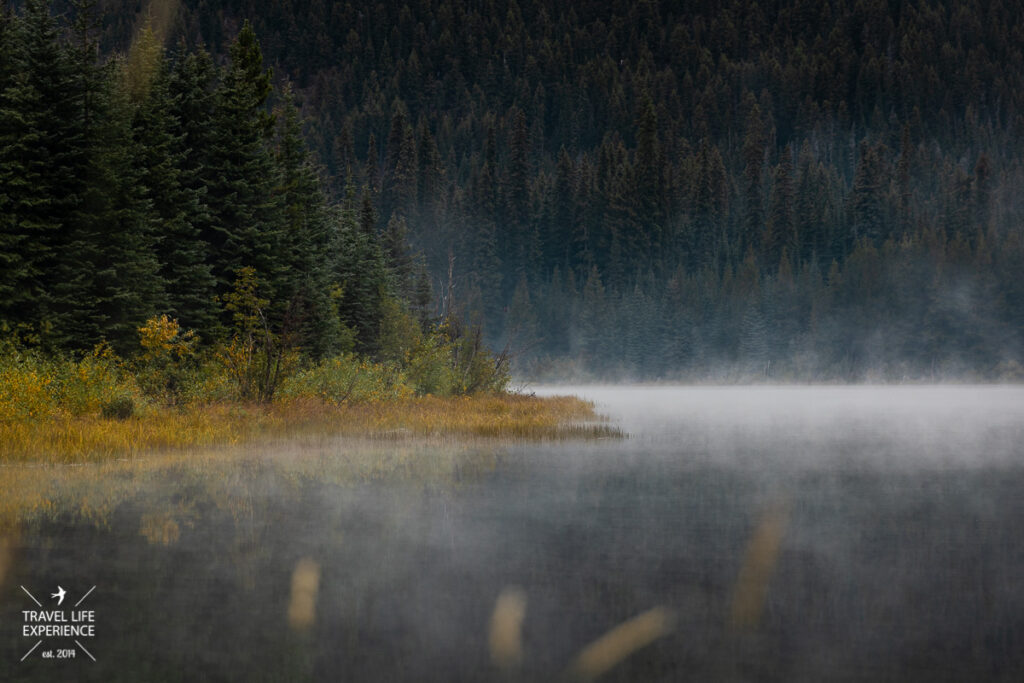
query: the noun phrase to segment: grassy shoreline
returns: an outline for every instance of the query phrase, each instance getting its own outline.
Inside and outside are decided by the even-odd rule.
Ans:
[[[0,462],[92,462],[143,455],[155,451],[236,445],[315,432],[322,434],[377,439],[439,437],[529,440],[586,439],[622,436],[617,428],[602,423],[590,403],[575,397],[540,397],[511,394],[484,394],[471,396],[443,397],[426,396],[384,401],[336,404],[309,398],[268,404],[246,403],[216,403],[175,408],[153,408],[126,419],[106,418],[95,415],[0,421]]]

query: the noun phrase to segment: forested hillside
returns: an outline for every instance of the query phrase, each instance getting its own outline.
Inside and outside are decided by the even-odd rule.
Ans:
[[[278,338],[315,359],[352,349],[378,354],[385,312],[405,307],[426,325],[426,310],[411,297],[403,301],[396,283],[396,259],[407,257],[405,244],[385,246],[376,232],[372,208],[359,206],[353,189],[336,202],[328,201],[302,135],[299,114],[287,85],[272,95],[272,70],[265,68],[258,41],[248,23],[236,34],[219,66],[207,51],[180,43],[167,52],[149,23],[137,32],[127,53],[103,58],[97,45],[96,15],[83,8],[71,23],[53,16],[45,1],[29,1],[18,15],[5,11],[0,24],[0,168],[3,271],[0,275],[0,322],[14,339],[53,350],[87,349],[104,340],[121,353],[138,347],[140,327],[154,315],[167,314],[207,344],[221,337],[246,314],[254,316]]]
[[[32,290],[32,263],[4,266],[3,319],[20,321],[46,310],[59,335],[126,335],[143,300],[152,310],[191,311],[190,326],[209,324],[208,293],[228,290],[236,266],[251,265],[271,281],[277,301],[303,301],[311,325],[333,299],[350,308],[340,321],[357,330],[376,314],[374,280],[385,269],[399,299],[418,302],[423,319],[442,306],[482,320],[491,343],[516,351],[520,373],[556,376],[819,379],[1019,377],[1024,356],[1024,208],[1017,190],[1024,181],[1024,9],[1018,3],[856,0],[779,2],[556,2],[387,0],[372,4],[295,0],[185,1],[181,3],[98,2],[96,29],[72,31],[64,74],[39,47],[25,53],[39,92],[19,94],[26,67],[3,70],[5,114],[16,97],[44,97],[53,155],[69,153],[62,178],[22,176],[8,169],[33,122],[4,117],[4,206],[39,207],[39,187],[59,185],[54,211],[67,202],[67,244],[44,239],[53,210],[39,211],[2,238],[33,248],[49,273],[71,273],[82,258],[97,260],[91,283],[58,276],[51,292]],[[106,136],[177,149],[173,182],[159,180],[166,154],[101,158],[61,149],[70,140],[98,146]],[[334,270],[364,269],[336,296],[323,279],[290,280],[302,268],[281,258],[311,259]],[[142,91],[131,84],[146,40],[163,41],[172,54]],[[325,203],[298,141],[300,121],[283,86],[290,80],[306,123],[302,131],[324,171]],[[328,244],[318,228],[331,201],[341,206],[341,243]],[[275,168],[256,185],[238,185],[224,165]],[[70,118],[60,112],[68,97],[80,98],[99,115]],[[157,142],[151,133],[169,113],[182,125]],[[98,275],[118,262],[134,264],[116,282]],[[276,122],[266,116],[271,80],[278,85]],[[251,56],[256,35],[273,77]],[[91,61],[92,34],[111,60]],[[189,130],[188,105],[210,117]],[[429,273],[434,299],[417,271],[417,252]],[[218,260],[198,260],[186,250],[212,248]],[[148,206],[145,230],[132,217],[140,201]],[[124,88],[102,86],[118,68]],[[25,17],[41,12],[39,1],[26,2]],[[91,313],[76,311],[88,291]]]

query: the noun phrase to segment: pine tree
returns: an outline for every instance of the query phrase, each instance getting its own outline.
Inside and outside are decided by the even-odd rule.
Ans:
[[[434,231],[437,223],[443,189],[444,177],[444,169],[440,154],[435,140],[427,126],[423,125],[420,133],[416,157],[418,162],[417,187],[417,195],[419,203],[419,209],[417,213],[419,220],[424,227],[421,232]]]
[[[529,260],[530,249],[529,184],[530,177],[528,128],[524,111],[517,108],[512,116],[512,127],[508,143],[509,156],[505,181],[505,197],[508,244],[507,253],[509,257],[506,262],[509,267],[507,274],[510,278],[522,276],[530,265]]]
[[[36,115],[34,107],[42,104],[25,69],[26,32],[21,21],[4,2],[0,7],[0,189],[0,253],[0,329],[30,326],[39,322],[33,314],[42,293],[35,277],[46,252],[41,234],[33,234],[39,229],[47,230],[47,226],[41,223],[42,215],[32,216],[30,212],[46,199],[40,187],[41,160],[34,159],[39,140],[31,126]]]
[[[739,251],[744,251],[748,245],[756,244],[764,223],[762,204],[762,180],[766,154],[767,135],[760,108],[752,93],[748,93],[746,103],[748,110],[746,118],[745,133],[742,150],[744,164],[743,173],[743,196],[745,204],[745,214],[742,232],[740,238]]]
[[[346,194],[340,210],[333,218],[335,226],[335,239],[331,252],[332,280],[340,286],[340,299],[337,304],[340,318],[344,325],[356,332],[356,349],[366,352],[373,352],[377,350],[384,299],[389,295],[388,274],[384,257],[375,235],[368,234],[359,222],[354,188],[350,185],[346,190]]]
[[[180,121],[173,114],[175,108],[169,89],[170,73],[166,61],[161,57],[158,69],[153,75],[153,81],[144,88],[135,90],[136,96],[142,96],[135,104],[132,133],[135,144],[135,163],[140,186],[152,215],[157,236],[156,252],[160,265],[160,279],[165,284],[166,310],[184,329],[200,331],[204,338],[214,336],[217,324],[217,308],[214,302],[214,280],[210,271],[208,247],[200,236],[200,222],[205,215],[201,189],[184,185],[186,149]]]
[[[379,153],[374,133],[370,133],[368,141],[367,158],[365,169],[365,179],[371,199],[375,201],[380,191],[380,186],[381,182],[379,164]]]
[[[576,260],[576,249],[573,243],[573,229],[576,218],[575,203],[575,171],[573,163],[564,146],[559,151],[556,169],[551,221],[546,230],[544,248],[545,256],[544,261],[546,266],[564,269],[574,267]]]
[[[528,282],[524,274],[519,278],[510,301],[508,314],[505,326],[505,335],[506,343],[516,355],[517,363],[527,365],[537,352],[538,338],[538,323],[536,313],[531,300]]]
[[[377,240],[378,231],[377,227],[378,223],[377,213],[373,203],[373,197],[372,192],[369,187],[364,187],[361,198],[359,217],[359,228],[368,240]]]
[[[0,101],[0,185],[3,189],[0,210],[7,268],[0,278],[0,290],[5,294],[0,305],[0,318],[9,326],[31,329],[41,343],[57,346],[69,344],[84,347],[96,341],[96,321],[87,320],[87,312],[93,309],[90,293],[96,257],[79,218],[88,176],[83,110],[84,85],[78,75],[73,53],[60,39],[58,27],[45,0],[27,0],[20,20],[13,21],[13,73]]]
[[[586,360],[596,364],[604,362],[605,351],[609,328],[606,321],[607,309],[606,293],[598,271],[595,266],[590,272],[583,288],[579,325],[580,352]]]
[[[166,236],[157,247],[161,256],[162,274],[167,283],[170,310],[176,313],[182,327],[196,330],[203,340],[210,342],[224,334],[219,305],[215,300],[218,284],[213,272],[215,260],[210,243],[219,239],[208,200],[210,165],[207,158],[214,147],[214,66],[210,55],[201,48],[192,53],[180,42],[166,78],[166,110],[162,101],[164,86],[160,78],[155,82],[151,94],[154,99],[143,103],[139,113],[140,135],[155,135],[155,142],[161,141],[160,134],[149,129],[167,127],[167,157],[143,157],[144,168],[152,168],[156,175],[168,174],[162,180],[155,178],[146,184],[157,213],[171,222],[163,228]],[[169,160],[173,168],[163,168]]]
[[[389,272],[395,285],[395,291],[405,300],[411,300],[415,285],[415,278],[414,259],[410,251],[408,243],[408,227],[405,219],[400,213],[392,215],[381,236],[381,246]]]
[[[909,125],[904,125],[902,129],[899,160],[897,164],[897,183],[900,231],[901,235],[906,235],[910,233],[912,224],[911,215],[911,168],[913,151],[911,146]]]
[[[767,263],[778,263],[782,250],[788,250],[791,254],[795,250],[797,241],[793,214],[794,192],[792,174],[791,152],[787,146],[781,155],[779,164],[772,171],[772,187],[769,200],[769,210],[761,247],[761,253]]]
[[[635,157],[636,176],[637,214],[641,229],[646,233],[643,242],[649,243],[654,253],[658,253],[664,245],[664,230],[661,204],[663,192],[662,171],[662,161],[658,139],[657,116],[649,93],[645,92],[640,99],[640,109],[636,126],[636,135],[637,145]]]
[[[413,129],[407,125],[404,130],[401,140],[395,168],[391,177],[390,195],[387,199],[390,203],[392,212],[399,212],[406,216],[415,216],[418,197],[418,164],[415,140]]]
[[[705,138],[702,142],[696,161],[696,181],[693,188],[693,206],[694,212],[692,229],[693,233],[690,243],[690,253],[687,260],[690,268],[696,270],[706,266],[717,267],[722,243],[723,229],[728,210],[728,200],[727,179],[720,151]]]
[[[479,287],[483,301],[485,323],[499,330],[501,311],[504,302],[502,275],[512,272],[510,266],[511,254],[501,251],[497,226],[498,210],[496,155],[496,136],[493,128],[488,128],[484,151],[484,162],[472,187],[472,200],[475,210],[466,216],[472,235],[471,267],[474,283]]]
[[[240,268],[253,267],[262,282],[266,283],[268,295],[279,319],[282,303],[278,296],[285,266],[281,259],[283,234],[280,214],[273,193],[273,161],[269,147],[275,118],[264,109],[271,90],[271,72],[264,69],[260,47],[250,24],[246,21],[230,49],[230,60],[216,93],[212,121],[214,134],[207,156],[207,201],[212,217],[210,241],[215,258],[212,269],[221,292],[229,290]]]
[[[96,255],[93,284],[97,310],[91,313],[97,326],[95,340],[106,337],[122,354],[137,347],[138,328],[148,319],[167,307],[165,283],[161,276],[156,247],[159,239],[158,228],[136,161],[138,150],[132,135],[132,106],[118,79],[107,77],[96,95],[104,99],[97,108],[97,127],[90,166],[91,177],[81,218],[92,246],[90,251]]]
[[[827,254],[827,237],[821,207],[822,199],[819,195],[823,189],[820,183],[820,173],[811,151],[809,143],[805,141],[801,147],[798,160],[798,168],[794,192],[793,215],[794,228],[800,247],[794,254],[799,261],[808,262],[815,256],[821,257]]]
[[[886,236],[883,192],[885,187],[885,181],[879,147],[871,144],[865,140],[861,142],[858,148],[858,156],[854,180],[852,201],[854,226],[853,235],[854,240],[866,239],[875,246],[880,246]]]
[[[333,237],[333,228],[320,182],[302,137],[300,117],[290,87],[286,87],[277,115],[278,125],[275,156],[277,182],[273,193],[283,213],[282,253],[280,257],[284,266],[277,295],[286,304],[284,326],[296,344],[306,349],[317,359],[337,351],[342,340],[341,325],[331,294],[334,284],[329,266]]]
[[[415,146],[412,138],[413,134],[408,122],[404,103],[397,101],[393,105],[393,110],[385,152],[385,160],[383,172],[383,186],[381,192],[381,212],[382,220],[389,219],[396,209],[407,215],[409,207],[407,202],[411,195],[415,197],[416,175]]]
[[[171,81],[170,68],[151,28],[147,25],[140,34],[128,58],[124,73],[124,87],[134,106],[132,125],[137,176],[147,202],[157,239],[155,249],[159,264],[159,276],[165,287],[166,302],[165,311],[177,320],[183,328],[199,331],[204,339],[211,341],[216,332],[218,312],[214,299],[214,280],[210,272],[208,248],[201,238],[199,221],[206,216],[201,191],[194,187],[187,187],[182,180],[187,177],[185,135],[170,89]],[[140,65],[133,61],[134,54],[139,54]]]

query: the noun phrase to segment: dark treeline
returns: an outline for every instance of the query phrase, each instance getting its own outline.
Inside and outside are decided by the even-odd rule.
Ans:
[[[271,338],[283,349],[298,349],[314,360],[353,350],[377,353],[386,315],[404,307],[427,324],[426,309],[402,297],[403,279],[416,272],[405,243],[385,243],[377,234],[375,213],[350,189],[337,203],[328,200],[302,134],[300,115],[288,87],[276,91],[253,30],[247,23],[238,31],[219,66],[207,51],[179,45],[168,53],[150,25],[144,26],[124,55],[101,57],[97,16],[87,2],[79,3],[71,23],[54,17],[46,1],[28,0],[17,14],[4,7],[0,27],[0,327],[17,342],[54,350],[85,350],[104,340],[125,355],[138,348],[140,327],[154,316],[169,315],[208,345],[241,328]]]
[[[1024,182],[1024,9],[1018,3],[855,0],[779,2],[556,2],[383,0],[373,5],[300,0],[189,0],[150,10],[141,3],[106,12],[96,33],[105,53],[127,52],[147,16],[173,39],[204,45],[231,70],[242,20],[251,19],[270,63],[294,81],[307,122],[303,134],[328,172],[327,193],[356,205],[366,240],[378,233],[401,290],[425,307],[427,286],[415,274],[415,260],[402,247],[406,235],[421,253],[442,302],[481,317],[493,343],[516,348],[522,372],[633,377],[916,378],[1015,376],[1020,370],[1024,324],[1024,207],[1015,189]],[[223,232],[217,212],[233,188],[214,185],[198,200],[210,209],[186,222],[214,243],[281,254],[269,243]],[[269,186],[252,189],[252,212],[279,210],[256,201],[276,195]],[[220,131],[195,149],[208,156],[229,145]],[[220,279],[249,254],[238,254],[202,275]],[[222,181],[214,160],[197,159],[185,165]],[[169,82],[189,59],[171,57]],[[220,74],[211,93],[230,87],[231,78]],[[324,289],[307,282],[310,302]]]

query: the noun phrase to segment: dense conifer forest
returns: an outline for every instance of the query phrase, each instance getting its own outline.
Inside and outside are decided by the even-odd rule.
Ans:
[[[178,3],[26,0],[0,18],[0,324],[30,344],[85,349],[104,338],[118,349],[137,346],[139,328],[154,315],[168,314],[207,341],[222,336],[255,301],[265,324],[315,359],[354,349],[372,355],[395,355],[410,320],[424,331],[453,312],[482,328],[492,348],[513,350],[520,374],[552,377],[817,380],[1019,378],[1024,374],[1024,203],[1024,8],[1012,2],[842,0],[667,2],[440,1],[188,0]]]

